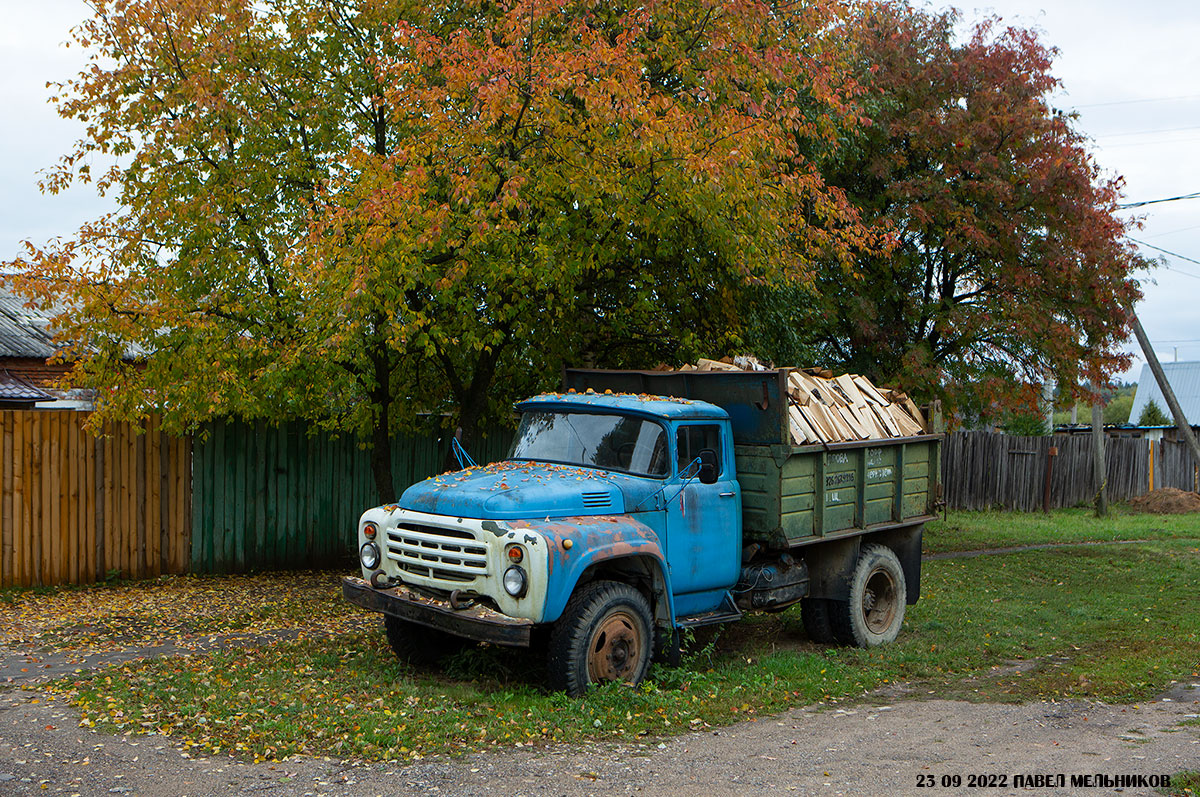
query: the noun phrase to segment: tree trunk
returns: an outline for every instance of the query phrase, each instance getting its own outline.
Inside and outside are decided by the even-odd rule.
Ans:
[[[386,352],[375,351],[371,356],[374,380],[369,394],[373,409],[370,461],[380,504],[394,503],[397,497],[392,467],[390,426],[390,376],[389,359]]]

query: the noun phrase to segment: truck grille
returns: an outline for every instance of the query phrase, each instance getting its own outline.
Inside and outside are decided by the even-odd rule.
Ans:
[[[471,583],[478,577],[487,576],[487,549],[470,531],[423,525],[402,523],[397,528],[387,530],[387,557],[397,562],[401,570],[424,577],[459,583]]]

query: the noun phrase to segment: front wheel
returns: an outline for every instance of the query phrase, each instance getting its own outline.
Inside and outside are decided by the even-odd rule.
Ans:
[[[384,618],[387,642],[399,659],[407,663],[420,666],[437,664],[444,658],[464,650],[472,644],[469,640],[385,614]]]
[[[906,604],[906,584],[902,568],[896,554],[888,547],[876,544],[863,545],[851,578],[849,601],[836,603],[837,609],[832,616],[834,633],[841,644],[870,647],[893,642],[897,637],[904,619]]]
[[[643,594],[625,583],[598,580],[579,588],[569,601],[561,617],[552,627],[548,651],[548,671],[552,686],[574,697],[582,695],[591,684],[614,681],[637,686],[643,679],[650,663],[652,642],[652,622],[649,604]]]

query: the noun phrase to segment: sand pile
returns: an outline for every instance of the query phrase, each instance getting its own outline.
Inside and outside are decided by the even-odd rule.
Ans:
[[[1175,488],[1162,488],[1130,500],[1127,504],[1136,511],[1158,514],[1182,514],[1200,511],[1200,494],[1193,492],[1189,492]]]

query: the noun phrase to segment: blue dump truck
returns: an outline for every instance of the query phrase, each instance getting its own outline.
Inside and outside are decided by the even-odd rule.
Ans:
[[[939,435],[798,446],[790,442],[787,398],[789,369],[763,372],[700,372],[566,371],[564,393],[539,395],[516,405],[521,418],[508,460],[447,473],[410,486],[397,503],[369,509],[360,518],[357,537],[363,577],[345,577],[342,592],[352,604],[383,613],[388,641],[400,658],[427,664],[472,643],[545,647],[550,685],[576,696],[598,681],[641,682],[653,656],[677,661],[681,630],[738,620],[748,611],[775,611],[800,602],[805,630],[815,642],[867,646],[891,642],[900,630],[906,607],[919,599],[922,526],[935,515],[939,492]]]

